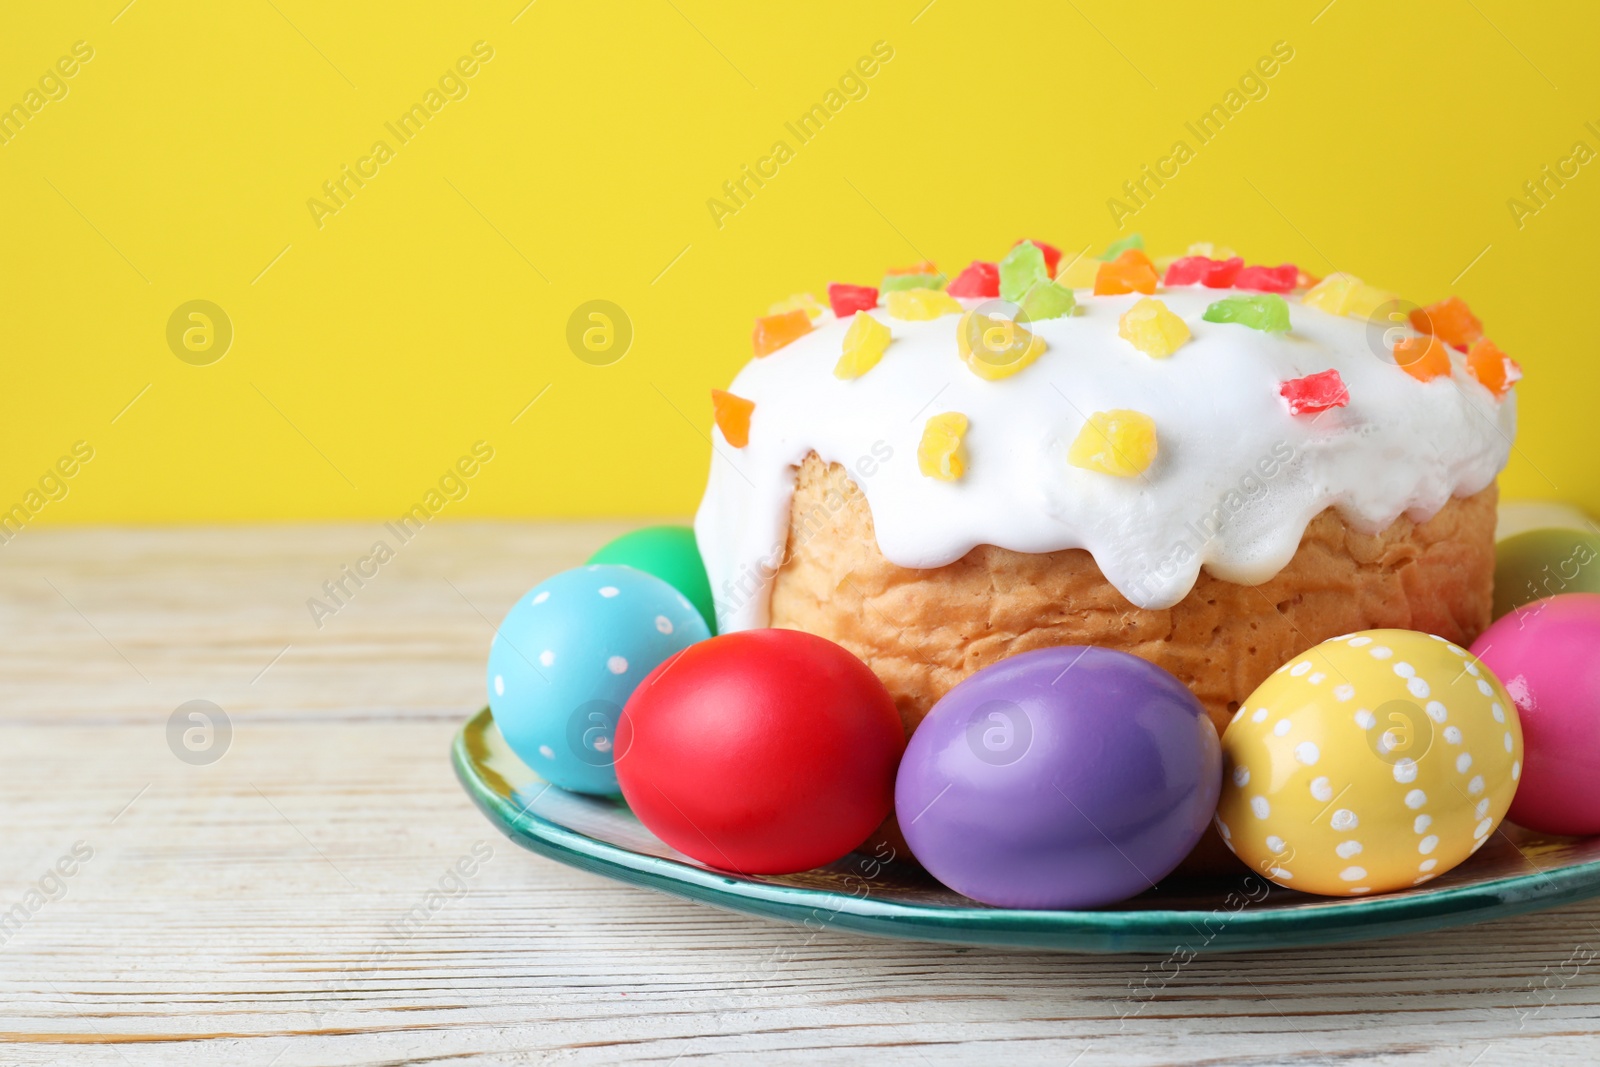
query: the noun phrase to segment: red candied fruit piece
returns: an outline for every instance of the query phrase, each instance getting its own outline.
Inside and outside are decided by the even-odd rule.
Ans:
[[[1026,239],[1040,249],[1043,255],[1048,274],[1053,278],[1056,274],[1058,265],[1062,255],[1059,249],[1047,243],[1036,240]],[[1025,240],[1018,240],[1013,246],[1022,244]]]
[[[1270,267],[1255,265],[1245,267],[1239,271],[1234,281],[1235,288],[1277,293],[1291,292],[1299,282],[1300,274],[1298,267],[1292,264],[1283,264],[1277,267]]]
[[[1115,260],[1099,263],[1093,289],[1094,295],[1115,295],[1138,292],[1148,295],[1154,293],[1161,277],[1145,253],[1137,249],[1128,249],[1117,256]]]
[[[1452,296],[1440,302],[1411,311],[1409,317],[1412,326],[1421,333],[1434,335],[1458,350],[1465,351],[1483,336],[1482,323],[1470,310],[1467,304],[1458,297]]]
[[[831,283],[828,287],[828,297],[833,314],[841,319],[860,311],[876,308],[880,291],[876,287],[855,285],[840,283]]]
[[[1169,266],[1163,283],[1168,286],[1200,284],[1210,288],[1230,288],[1243,265],[1243,258],[1235,256],[1223,261],[1197,255],[1177,258]]]
[[[752,336],[754,356],[765,356],[785,346],[813,329],[809,314],[804,309],[758,318]]]
[[[998,265],[992,262],[974,261],[958,275],[947,287],[946,292],[953,297],[976,298],[999,298],[999,282]]]
[[[1319,413],[1334,408],[1346,406],[1349,401],[1349,392],[1337,370],[1331,369],[1326,371],[1300,378],[1283,381],[1280,385],[1279,393],[1286,401],[1291,414]]]

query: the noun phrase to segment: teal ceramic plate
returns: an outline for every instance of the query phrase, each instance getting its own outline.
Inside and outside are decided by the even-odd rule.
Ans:
[[[1600,895],[1600,839],[1545,838],[1508,825],[1463,865],[1421,888],[1389,895],[1346,899],[1316,898],[1274,886],[1246,873],[1234,880],[1203,881],[1170,879],[1143,895],[1111,908],[1091,911],[1023,911],[984,907],[941,886],[917,868],[856,853],[827,868],[782,877],[740,876],[708,868],[670,849],[644,828],[621,801],[568,793],[541,780],[509,750],[486,708],[463,725],[453,744],[453,764],[468,794],[493,823],[516,843],[552,859],[618,880],[728,909],[823,928],[918,940],[1083,952],[1184,952],[1271,949],[1377,938],[1485,921]]]

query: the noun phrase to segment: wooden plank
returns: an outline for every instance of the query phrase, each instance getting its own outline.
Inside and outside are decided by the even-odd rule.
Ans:
[[[317,628],[305,603],[382,532],[374,525],[28,531],[0,552],[0,914],[42,886],[39,907],[0,939],[0,1064],[205,1065],[631,1063],[954,1063],[978,1060],[1093,1064],[1270,1063],[1546,1064],[1600,1059],[1600,903],[1439,934],[1362,946],[1194,959],[1181,965],[1154,957],[1073,957],[889,942],[768,923],[613,884],[526,854],[494,834],[454,784],[445,751],[458,721],[482,702],[482,662],[494,624],[519,593],[549,572],[576,563],[620,526],[484,523],[434,526],[423,532]],[[225,756],[206,766],[181,762],[167,745],[166,724],[176,706],[200,698],[222,706],[234,728]],[[78,844],[93,853],[57,883],[46,873]],[[447,872],[477,848],[475,873],[457,882]]]

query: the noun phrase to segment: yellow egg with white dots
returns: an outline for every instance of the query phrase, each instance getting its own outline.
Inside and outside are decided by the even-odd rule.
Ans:
[[[1331,639],[1290,660],[1258,687],[1238,710],[1223,736],[1224,784],[1216,818],[1217,829],[1230,848],[1251,867],[1281,886],[1321,895],[1353,896],[1394,891],[1425,883],[1455,867],[1487,842],[1510,806],[1522,770],[1523,740],[1515,706],[1498,679],[1468,651],[1437,636],[1408,630],[1371,630]]]

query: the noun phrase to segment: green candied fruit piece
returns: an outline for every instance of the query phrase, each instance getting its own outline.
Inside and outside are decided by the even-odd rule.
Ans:
[[[1038,282],[1051,280],[1043,251],[1031,241],[1024,241],[1014,247],[998,264],[1000,298],[1012,304],[1019,304],[1030,288]]]
[[[887,274],[880,283],[879,290],[883,293],[913,289],[927,289],[942,290],[948,279],[941,273],[915,273],[911,274]]]
[[[1072,290],[1049,280],[1036,281],[1026,292],[1019,303],[1020,313],[1026,320],[1039,321],[1071,315],[1076,305],[1075,296]]]
[[[1202,317],[1204,321],[1218,323],[1231,323],[1270,333],[1287,333],[1291,328],[1288,305],[1282,296],[1273,293],[1231,297],[1216,301],[1207,308]]]
[[[1132,249],[1144,250],[1144,244],[1141,233],[1133,233],[1110,244],[1098,258],[1103,261],[1113,261],[1125,251]]]

